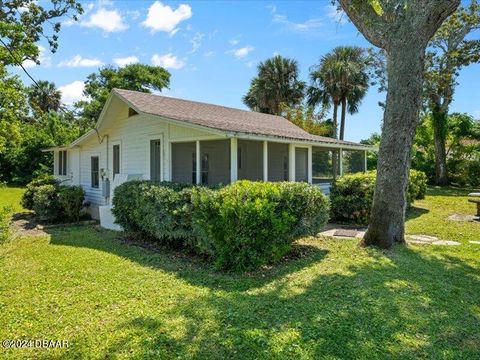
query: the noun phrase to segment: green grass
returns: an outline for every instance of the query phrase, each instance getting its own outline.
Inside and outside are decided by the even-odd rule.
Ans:
[[[25,210],[20,203],[21,198],[25,190],[25,188],[7,186],[5,187],[0,186],[0,207],[7,206],[11,206],[15,212],[20,212]]]
[[[418,203],[407,224],[409,233],[424,233],[463,242],[459,247],[425,246],[398,247],[388,252],[358,248],[356,240],[305,239],[300,242],[291,258],[271,268],[252,274],[227,274],[216,271],[197,260],[166,250],[156,252],[123,243],[115,233],[88,227],[76,227],[51,230],[49,236],[17,239],[0,247],[0,338],[68,339],[70,346],[66,349],[44,350],[22,349],[0,350],[0,358],[103,358],[272,359],[315,358],[338,359],[353,358],[374,359],[378,358],[471,359],[480,357],[480,245],[467,244],[470,236],[480,233],[480,224],[466,223],[453,224],[443,219],[451,212],[473,213],[464,197],[450,196],[450,190],[430,190],[426,199]]]

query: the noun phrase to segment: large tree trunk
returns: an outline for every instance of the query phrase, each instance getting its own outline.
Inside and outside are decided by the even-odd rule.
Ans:
[[[340,135],[340,140],[344,140],[345,123],[346,113],[346,109],[347,105],[346,102],[346,98],[343,98],[341,104],[342,104],[341,115]]]
[[[374,245],[384,248],[390,248],[395,242],[404,243],[404,226],[406,206],[406,198],[413,140],[419,120],[419,113],[421,106],[424,64],[425,47],[417,43],[408,42],[404,40],[413,36],[399,36],[397,43],[389,45],[387,70],[388,76],[388,90],[377,169],[376,185],[369,226],[362,245]]]
[[[448,176],[446,158],[446,144],[447,122],[447,114],[441,111],[435,111],[435,109],[432,113],[433,121],[434,139],[435,151],[435,162],[436,174],[435,183],[438,185],[447,185],[449,181],[448,180]]]

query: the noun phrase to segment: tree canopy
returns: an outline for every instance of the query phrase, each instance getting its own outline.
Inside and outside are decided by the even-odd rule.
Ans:
[[[281,105],[293,106],[298,105],[302,102],[304,94],[305,82],[299,80],[299,72],[297,60],[289,59],[278,55],[259,64],[257,68],[258,74],[251,82],[250,88],[247,93],[243,98],[243,102],[252,110],[277,115],[281,115]]]
[[[109,66],[99,69],[99,71],[88,76],[85,84],[84,95],[89,99],[80,101],[75,104],[85,128],[93,125],[98,118],[110,92],[114,88],[119,88],[150,93],[155,90],[160,91],[168,87],[170,82],[170,73],[162,67],[154,66],[143,64],[131,64],[124,67],[117,68]]]

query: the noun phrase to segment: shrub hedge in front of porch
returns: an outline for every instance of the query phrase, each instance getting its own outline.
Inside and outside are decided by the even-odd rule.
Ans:
[[[328,221],[329,203],[319,188],[303,183],[279,183],[240,181],[224,187],[216,189],[170,183],[155,183],[147,181],[132,181],[121,185],[115,189],[113,212],[118,222],[126,231],[140,233],[169,245],[183,246],[211,260],[217,268],[240,271],[251,270],[262,265],[273,263],[290,251],[293,242],[297,237],[316,234]]]

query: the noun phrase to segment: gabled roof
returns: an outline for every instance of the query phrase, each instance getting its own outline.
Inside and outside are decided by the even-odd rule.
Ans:
[[[113,89],[112,92],[124,100],[137,112],[159,116],[187,123],[222,131],[252,135],[256,135],[314,142],[343,145],[353,145],[367,148],[371,147],[355,143],[310,134],[295,125],[283,117],[227,107],[199,102],[121,89]]]

